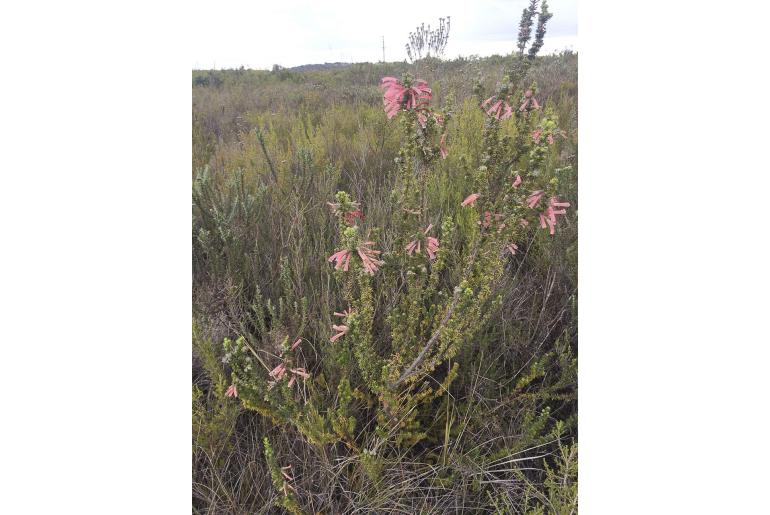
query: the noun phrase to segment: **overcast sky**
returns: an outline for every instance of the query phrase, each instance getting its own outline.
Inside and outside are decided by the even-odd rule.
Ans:
[[[445,57],[477,55],[507,54],[514,49],[520,15],[528,0],[417,0],[410,2],[399,1],[331,0],[302,1],[298,0],[250,1],[223,0],[215,3],[195,1],[192,6],[194,26],[191,66],[196,69],[245,67],[250,68],[271,68],[274,63],[287,67],[305,64],[331,62],[374,62],[382,60],[382,36],[385,36],[385,57],[387,61],[403,61],[406,57],[405,47],[409,32],[421,23],[437,26],[439,17],[451,16],[451,28]],[[549,0],[549,9],[555,16],[549,21],[545,45],[540,54],[570,48],[577,51],[577,0]]]

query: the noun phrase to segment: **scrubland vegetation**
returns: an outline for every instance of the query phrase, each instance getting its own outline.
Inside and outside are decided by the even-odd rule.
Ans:
[[[577,513],[577,54],[538,57],[530,50],[542,38],[535,13],[519,30],[521,46],[510,55],[442,61],[431,57],[411,63],[360,64],[318,71],[193,71],[193,378],[193,511],[199,513]]]

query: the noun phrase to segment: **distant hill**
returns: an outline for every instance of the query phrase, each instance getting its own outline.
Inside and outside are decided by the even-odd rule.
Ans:
[[[334,62],[336,63],[311,64],[307,64],[288,68],[286,70],[303,72],[304,71],[313,71],[344,68],[351,66],[351,63]]]

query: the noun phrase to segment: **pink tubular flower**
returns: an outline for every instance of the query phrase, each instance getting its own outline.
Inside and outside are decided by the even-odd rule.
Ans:
[[[566,209],[563,209],[570,206],[570,204],[565,202],[560,202],[556,196],[550,198],[549,204],[545,211],[539,215],[541,227],[544,228],[548,227],[550,235],[554,234],[557,221],[556,215],[562,214],[561,215],[566,216]]]
[[[341,312],[334,312],[334,315],[340,317],[345,318],[349,317],[355,313],[353,309],[349,307],[348,309],[344,310]]]
[[[497,100],[497,102],[492,103],[495,97],[494,96],[487,99],[483,102],[481,107],[485,110],[488,115],[499,120],[504,120],[508,118],[512,115],[512,109],[508,102],[501,100]],[[493,104],[487,110],[487,106],[491,103]]]
[[[237,397],[238,395],[237,388],[235,384],[231,384],[227,389],[225,395],[227,397]]]
[[[440,144],[440,152],[442,159],[446,159],[448,155],[448,150],[446,146],[446,133],[445,133],[441,135]]]
[[[528,207],[533,208],[538,204],[540,200],[544,193],[542,190],[538,190],[534,192],[527,198],[526,202],[528,206]]]
[[[405,251],[406,250],[408,255],[413,255],[413,253],[420,253],[420,241],[418,240],[413,240],[405,247]]]
[[[428,118],[429,113],[433,119],[438,126],[443,126],[444,120],[443,116],[440,114],[431,112],[425,107],[420,107],[417,116],[418,121],[423,129],[425,129],[427,124]]]
[[[330,342],[333,343],[335,342],[343,336],[347,334],[349,327],[346,325],[339,325],[333,324],[332,326],[333,330],[337,331],[337,334],[336,334],[330,338]]]
[[[350,259],[352,254],[350,250],[344,249],[339,251],[338,251],[328,258],[328,262],[335,262],[335,270],[341,269],[348,272]]]
[[[428,236],[426,239],[426,251],[428,254],[430,260],[434,260],[436,256],[435,255],[439,248],[439,242],[437,238]]]
[[[485,211],[481,220],[477,222],[480,225],[485,229],[489,228],[492,225],[493,221],[497,224],[497,232],[500,233],[507,226],[502,221],[504,217],[502,214],[492,213],[489,211]]]
[[[518,187],[522,182],[520,175],[517,175],[512,185],[514,189],[515,188],[519,188]]]
[[[429,226],[425,229],[423,233],[426,237],[425,242],[426,251],[431,261],[436,258],[435,254],[439,248],[439,240],[434,237],[427,236],[427,234],[432,228],[434,224],[429,224]],[[408,244],[405,249],[410,257],[414,253],[419,254],[421,249],[421,243],[419,239],[415,239]]]
[[[292,374],[288,384],[289,388],[293,386],[297,380],[297,377],[301,377],[303,380],[309,378],[310,374],[306,372],[305,368],[298,368],[296,369],[290,369],[291,374]]]
[[[333,343],[337,340],[343,336],[348,333],[349,327],[343,324],[339,325],[333,324],[332,329],[338,333],[330,338],[330,342]],[[336,316],[345,319],[349,318],[350,316],[354,314],[354,310],[349,307],[349,308],[340,312],[334,312],[334,316]]]
[[[356,250],[357,254],[361,258],[364,269],[368,274],[373,275],[378,271],[379,267],[383,265],[384,261],[379,260],[377,256],[382,251],[370,249],[369,245],[374,245],[374,242],[369,241],[360,245]],[[328,258],[328,262],[335,262],[335,270],[339,270],[348,271],[351,257],[354,252],[348,249],[338,251]]]
[[[384,263],[384,261],[379,260],[378,256],[382,251],[370,249],[368,245],[373,245],[375,242],[368,241],[358,247],[357,250],[359,257],[361,258],[364,269],[368,274],[373,276]]]
[[[295,369],[290,369],[291,373],[304,379],[310,378],[310,374],[303,368],[297,368]]]
[[[298,338],[292,345],[290,349],[291,350],[293,351],[294,350],[301,344],[301,338]]]
[[[407,110],[409,110],[424,106],[432,99],[432,92],[426,81],[419,79],[415,80],[412,87],[407,88],[394,77],[384,77],[381,81],[380,87],[383,91],[383,95],[384,109],[389,119],[393,118],[403,107]]]
[[[286,368],[284,364],[282,363],[277,366],[271,371],[269,373],[270,376],[277,380],[281,380],[284,376],[286,372]]]
[[[472,194],[465,198],[461,205],[463,207],[470,205],[473,206],[476,201],[479,197],[480,195],[476,193],[472,193]]]
[[[537,100],[535,99],[531,90],[527,90],[524,95],[524,100],[519,109],[522,112],[529,107],[532,109],[537,110],[541,108]]]
[[[556,135],[566,138],[566,132],[560,129],[557,129],[548,133],[546,137],[546,142],[550,145],[554,145],[555,141],[554,135]],[[540,128],[531,133],[532,138],[536,143],[540,143],[541,137],[544,129]]]
[[[511,255],[515,255],[517,250],[518,250],[518,246],[514,243],[512,243],[508,245],[507,244],[506,249],[509,253],[510,252]]]

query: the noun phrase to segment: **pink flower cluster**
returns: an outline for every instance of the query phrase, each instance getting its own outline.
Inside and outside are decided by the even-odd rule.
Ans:
[[[554,133],[550,133],[546,136],[546,140],[549,146],[555,144],[554,134],[559,135],[566,139],[566,134],[563,130],[559,130]],[[532,132],[531,135],[532,138],[535,143],[540,143],[541,137],[544,130],[539,128]]]
[[[473,206],[480,195],[476,193],[472,193],[462,201],[461,206],[463,207],[470,206],[468,205]]]
[[[287,370],[290,377],[288,385],[291,388],[295,383],[298,376],[304,379],[310,378],[310,374],[303,368],[287,368],[285,364],[281,363],[268,373],[269,375],[277,381],[282,380],[287,374]]]
[[[570,203],[559,201],[558,197],[554,196],[549,199],[548,205],[545,210],[539,214],[540,224],[542,228],[549,228],[549,232],[552,236],[555,232],[555,226],[557,222],[556,214],[566,216],[566,209],[563,209],[570,206]],[[544,194],[543,190],[539,190],[534,192],[528,197],[527,202],[528,207],[534,209],[537,205]]]
[[[542,228],[548,228],[551,235],[555,234],[555,227],[557,223],[557,215],[561,215],[566,216],[566,207],[570,207],[569,203],[560,201],[555,195],[549,199],[546,209],[539,213],[540,224]],[[490,227],[494,222],[498,224],[498,233],[504,229],[505,225],[502,221],[502,215],[493,213],[489,211],[485,211],[481,220],[477,223],[486,229]],[[536,209],[545,193],[543,190],[536,190],[529,195],[525,201],[526,205],[531,209]],[[476,193],[472,193],[462,201],[461,206],[473,206],[480,195]],[[513,189],[519,188],[523,182],[521,177],[517,174],[512,184]],[[506,247],[513,256],[517,248],[514,243]],[[523,218],[520,223],[523,227],[527,227],[529,222]]]
[[[485,211],[481,221],[476,222],[480,225],[485,229],[489,228],[493,223],[497,224],[497,232],[499,233],[503,231],[506,226],[506,224],[502,222],[503,218],[503,214],[492,213],[489,211]]]
[[[497,102],[491,103],[495,100],[494,96],[487,99],[482,103],[482,107],[490,117],[493,117],[499,120],[504,120],[508,118],[512,115],[512,109],[509,103],[504,100],[497,100]],[[490,104],[493,104],[488,108],[486,107]]]
[[[343,324],[338,325],[333,323],[332,328],[337,333],[330,338],[330,342],[333,343],[348,333],[349,327]],[[334,315],[343,318],[343,320],[349,318],[354,312],[350,307],[342,312],[334,312]]]
[[[424,230],[423,235],[425,235],[425,248],[430,260],[435,259],[435,254],[439,248],[439,243],[438,238],[427,236],[428,232],[433,228],[433,224],[429,224],[429,226]],[[408,255],[419,254],[421,251],[421,243],[420,239],[414,239],[405,248]]]
[[[527,90],[524,95],[524,100],[519,109],[520,112],[524,112],[528,108],[530,109],[539,110],[540,106],[536,98],[535,100],[532,90]]]
[[[415,80],[411,88],[406,88],[396,77],[384,77],[381,81],[381,88],[384,94],[383,98],[385,111],[389,119],[393,118],[403,107],[407,110],[410,110],[424,107],[429,103],[432,98],[432,92],[426,81],[419,79]]]
[[[275,379],[267,385],[271,388],[279,381],[283,379],[288,375],[290,376],[288,386],[292,387],[295,383],[298,377],[305,379],[309,378],[310,374],[303,368],[293,368],[287,367],[285,360],[282,362],[269,372],[269,376]],[[290,346],[290,351],[293,351],[299,347],[301,343],[301,338],[299,338]],[[283,359],[283,352],[281,356]]]
[[[406,88],[396,77],[383,77],[380,86],[383,92],[384,109],[388,118],[392,118],[403,108],[407,110],[416,110],[418,122],[422,128],[426,128],[429,117],[432,117],[437,125],[443,127],[445,121],[443,115],[431,111],[428,106],[432,98],[432,91],[428,86],[427,82],[421,79],[417,79],[410,88]],[[448,156],[448,150],[446,146],[446,133],[444,132],[441,137],[439,149],[443,160]]]
[[[418,121],[424,130],[425,126],[426,127],[428,119],[428,114],[434,119],[435,123],[439,126],[443,126],[444,122],[444,117],[440,114],[431,112],[427,113],[427,108],[421,108],[418,113],[417,116]]]
[[[368,246],[375,244],[371,241],[367,241],[356,248],[356,251],[362,262],[365,272],[373,276],[385,262],[377,258],[381,251],[372,249]],[[354,252],[348,249],[344,249],[336,252],[328,258],[328,262],[335,262],[335,270],[339,270],[348,271],[351,258]]]

